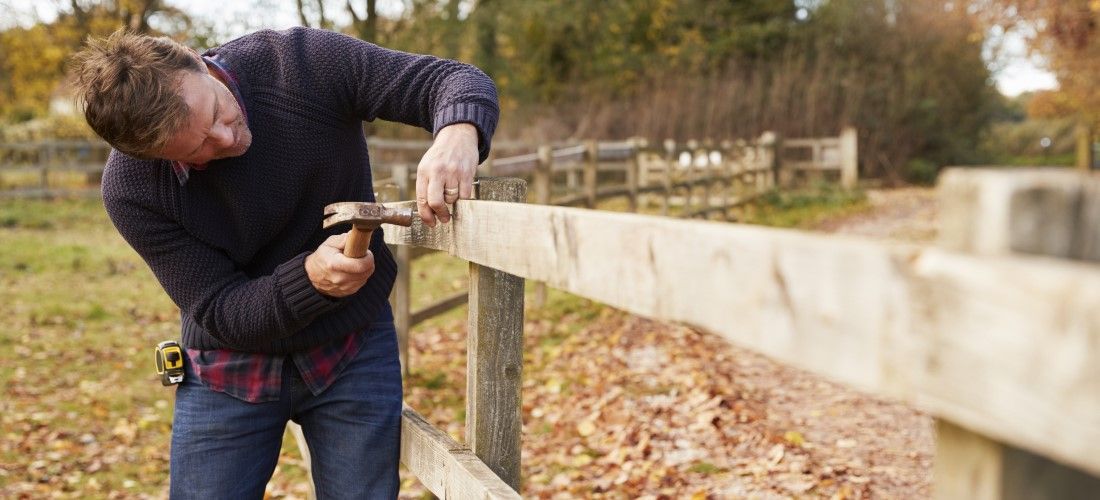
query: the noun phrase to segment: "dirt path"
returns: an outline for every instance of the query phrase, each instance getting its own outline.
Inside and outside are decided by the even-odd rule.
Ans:
[[[872,190],[867,193],[868,199],[872,207],[870,211],[853,216],[830,220],[821,223],[817,229],[821,231],[891,239],[917,243],[931,243],[936,236],[937,206],[934,188],[904,188],[889,190]]]
[[[523,459],[524,495],[533,498],[906,498],[929,498],[933,444],[931,418],[901,405],[876,399],[779,364],[713,336],[682,327],[649,321],[594,304],[560,314],[530,311],[525,338]],[[417,375],[431,387],[411,386],[405,398],[438,426],[461,435],[461,395],[465,385],[464,331],[458,322],[414,335],[412,367],[433,367]],[[930,189],[870,191],[871,211],[823,222],[818,230],[916,242],[929,242],[935,235],[935,197]],[[409,480],[401,496],[414,498],[422,491]]]

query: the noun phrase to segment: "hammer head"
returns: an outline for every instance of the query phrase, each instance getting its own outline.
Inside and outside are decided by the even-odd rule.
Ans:
[[[360,229],[371,230],[378,228],[381,224],[386,223],[409,227],[412,223],[413,209],[393,209],[385,207],[381,203],[359,202],[341,202],[327,205],[324,210],[323,228],[328,228],[341,223],[349,223]]]

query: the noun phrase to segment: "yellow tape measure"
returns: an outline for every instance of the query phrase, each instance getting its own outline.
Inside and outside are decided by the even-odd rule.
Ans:
[[[162,385],[167,386],[177,384],[183,381],[184,377],[184,365],[183,352],[179,344],[175,341],[170,340],[159,343],[155,348],[155,357],[157,374],[160,376]]]

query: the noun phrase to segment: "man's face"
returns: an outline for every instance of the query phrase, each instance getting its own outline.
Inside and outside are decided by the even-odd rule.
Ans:
[[[231,92],[225,85],[208,73],[187,71],[181,79],[179,93],[190,109],[190,116],[184,126],[171,137],[159,154],[160,158],[194,164],[202,164],[218,159],[239,156],[245,153],[251,144],[252,137],[240,108]]]

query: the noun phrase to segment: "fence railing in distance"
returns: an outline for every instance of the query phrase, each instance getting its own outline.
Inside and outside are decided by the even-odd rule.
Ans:
[[[480,170],[481,175],[528,177],[533,181],[540,166],[539,146],[551,150],[541,164],[552,165],[550,177],[565,175],[566,192],[553,194],[552,204],[593,207],[597,199],[624,196],[632,208],[656,193],[664,193],[662,213],[668,214],[668,204],[676,191],[682,192],[685,203],[702,202],[689,216],[702,217],[722,214],[721,207],[708,197],[712,186],[724,194],[723,183],[750,186],[744,176],[762,164],[773,169],[782,181],[800,171],[819,172],[841,169],[841,183],[852,188],[856,181],[856,132],[847,128],[839,138],[787,139],[787,151],[798,151],[797,145],[808,146],[814,155],[783,165],[781,155],[776,154],[775,134],[767,133],[754,140],[696,141],[650,143],[643,139],[612,142],[595,142],[534,144],[510,141],[496,141],[492,152]],[[0,144],[0,197],[42,197],[79,195],[96,196],[99,179],[111,149],[105,142],[93,140],[74,140]],[[368,141],[376,180],[395,178],[391,170],[399,165],[413,166],[431,145],[430,141],[391,140],[371,137]],[[615,184],[609,184],[595,172],[619,173],[626,178]],[[83,177],[82,188],[67,187],[74,173]],[[15,175],[22,178],[15,189],[3,179]],[[756,187],[765,189],[777,185],[773,178],[770,184],[757,183]],[[692,197],[699,188],[703,191],[702,197]],[[27,182],[27,176],[36,176],[37,182]],[[755,177],[756,182],[768,177]],[[59,182],[59,176],[69,181]]]
[[[841,186],[851,189],[855,187],[858,179],[858,141],[856,129],[846,126],[839,137],[813,138],[793,138],[780,140],[780,184],[786,186],[800,173],[815,176],[827,171],[838,172]]]
[[[742,207],[775,186],[775,162],[774,143],[767,134],[756,142],[727,141],[717,144],[700,141],[675,142],[667,141],[660,145],[662,153],[657,154],[646,141],[638,139],[616,142],[587,141],[579,145],[554,146],[549,144],[538,147],[535,153],[499,159],[490,158],[480,169],[487,172],[527,175],[531,180],[532,194],[529,198],[535,203],[596,208],[599,203],[615,198],[626,199],[626,211],[635,212],[654,203],[654,197],[660,198],[662,214],[668,215],[674,205],[680,217],[730,219]],[[417,310],[410,310],[410,283],[408,278],[414,259],[425,254],[423,248],[393,247],[400,270],[391,300],[393,306],[405,373],[408,373],[408,333],[412,326],[467,303],[467,293],[460,292],[441,298]],[[413,170],[411,165],[395,164],[386,172],[388,176],[375,179],[380,202],[412,199]],[[537,308],[545,302],[546,291],[544,283],[536,283],[531,301]]]

